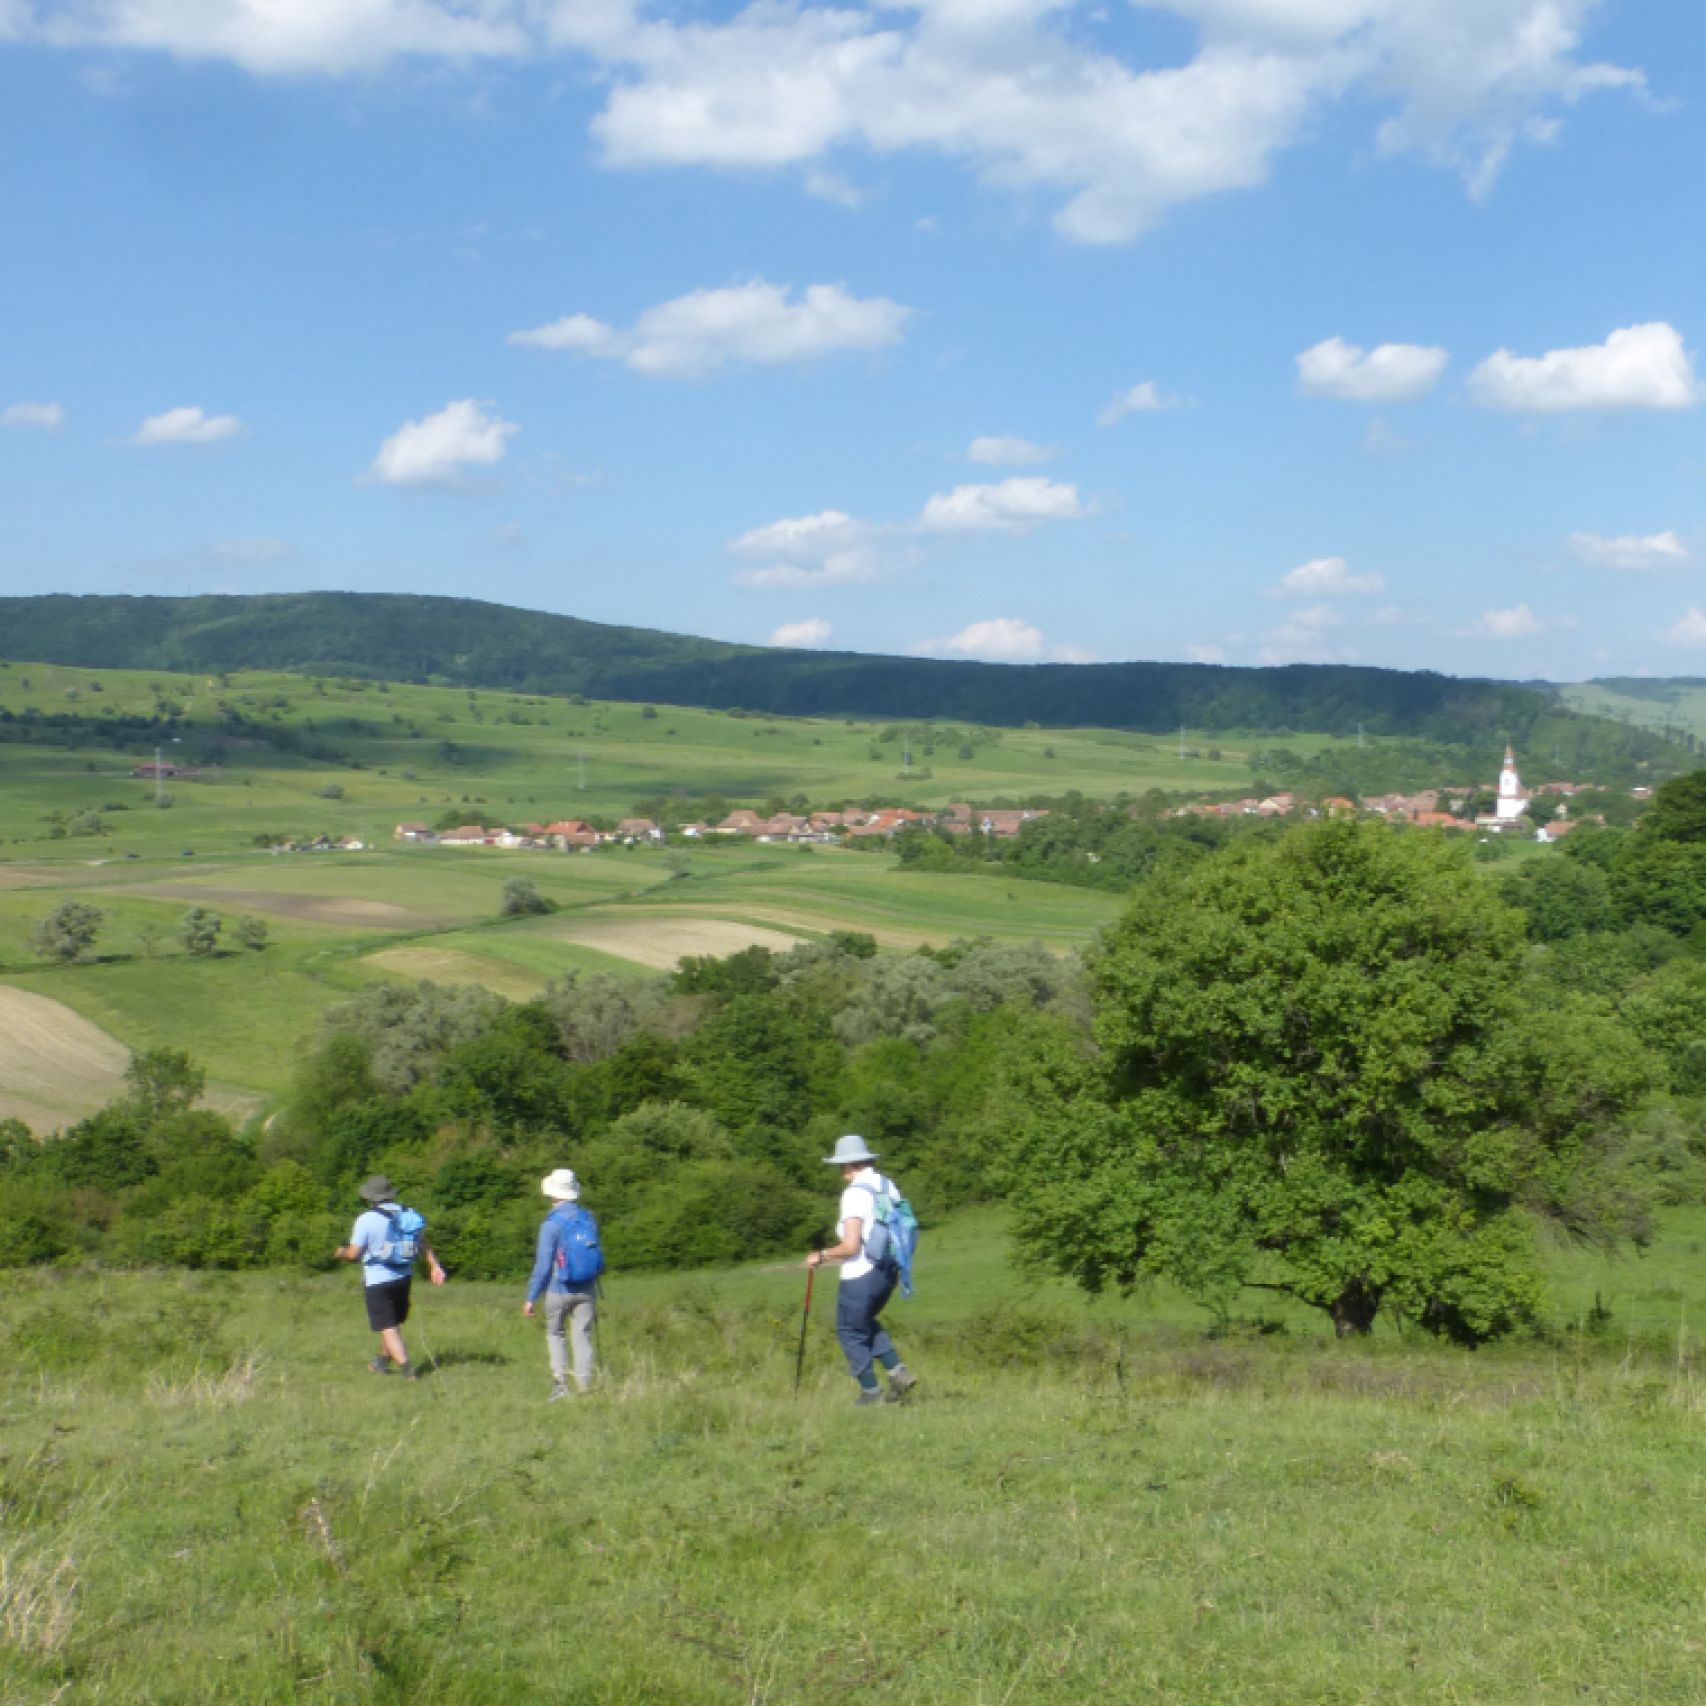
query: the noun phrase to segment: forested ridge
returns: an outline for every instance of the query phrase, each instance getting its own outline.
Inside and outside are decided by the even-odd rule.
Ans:
[[[306,593],[183,598],[60,595],[0,600],[0,657],[91,667],[208,671],[274,669],[760,711],[773,714],[951,718],[993,725],[1094,726],[1153,732],[1233,729],[1400,735],[1469,751],[1508,739],[1525,746],[1542,726],[1568,716],[1546,688],[1345,665],[1292,665],[1268,668],[1149,662],[1017,665],[765,649],[442,597],[361,593]],[[1648,730],[1621,730],[1634,760],[1681,768],[1682,751]]]

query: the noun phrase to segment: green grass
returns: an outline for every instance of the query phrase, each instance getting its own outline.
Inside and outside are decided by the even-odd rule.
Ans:
[[[1698,677],[1620,685],[1594,681],[1567,685],[1558,689],[1563,699],[1576,711],[1662,731],[1680,730],[1706,740],[1706,681]]]
[[[397,821],[456,812],[467,821],[517,824],[593,814],[625,815],[643,797],[718,791],[739,805],[802,795],[815,804],[881,795],[927,805],[1082,791],[1097,798],[1149,789],[1236,790],[1251,785],[1250,750],[1268,735],[1188,734],[1182,759],[1178,739],[1100,729],[985,729],[966,724],[888,724],[871,720],[746,717],[679,707],[599,703],[432,687],[325,682],[285,674],[239,673],[222,685],[205,677],[16,663],[0,668],[0,712],[93,718],[78,744],[43,727],[31,743],[0,742],[0,774],[11,810],[3,832],[12,859],[227,852],[252,845],[255,835],[332,833],[385,842]],[[155,808],[156,785],[131,774],[160,744],[167,761],[221,759],[219,781],[169,783],[170,810]],[[53,841],[48,815],[94,811],[110,803],[126,809],[106,814],[104,836]],[[159,705],[178,712],[177,730],[102,731],[107,714],[150,715]],[[276,749],[259,737],[271,732],[337,750],[346,763]],[[1306,754],[1332,742],[1325,735],[1287,734],[1283,744]],[[221,708],[243,713],[246,726],[222,721]],[[319,796],[332,783],[345,789],[342,800]]]
[[[836,849],[718,847],[689,853],[685,880],[674,878],[658,852],[614,849],[585,856],[411,848],[339,855],[234,854],[204,861],[141,860],[92,870],[79,864],[42,867],[27,887],[0,888],[0,980],[63,1002],[131,1048],[187,1047],[219,1083],[265,1098],[277,1097],[290,1082],[300,1048],[327,1007],[384,977],[480,982],[516,999],[572,969],[647,976],[646,968],[616,953],[600,933],[642,934],[670,959],[674,931],[710,919],[790,938],[845,930],[872,931],[896,949],[978,935],[1068,949],[1083,945],[1120,910],[1118,895],[1037,882],[906,872],[888,853]],[[47,965],[29,951],[30,932],[61,900],[92,900],[107,916],[90,962]],[[232,948],[206,960],[184,954],[175,931],[190,906],[206,906],[231,924],[245,913],[265,918],[272,939],[260,954]],[[500,917],[503,883],[516,874],[527,875],[561,910],[532,920]]]
[[[1674,1318],[1706,1319],[1701,1216],[1678,1216],[1647,1268],[1681,1292],[1613,1316],[1606,1333],[1465,1354],[1397,1335],[1338,1346],[1301,1317],[1283,1334],[1206,1336],[1200,1315],[1170,1296],[1090,1305],[1018,1273],[987,1214],[929,1234],[917,1301],[892,1306],[894,1331],[923,1385],[909,1406],[855,1412],[828,1330],[832,1297],[820,1290],[801,1396],[790,1397],[802,1275],[755,1272],[613,1280],[601,1326],[607,1378],[592,1399],[547,1408],[544,1347],[517,1311],[520,1286],[452,1285],[421,1296],[409,1337],[430,1373],[414,1386],[371,1378],[355,1277],[19,1275],[0,1298],[0,1348],[12,1373],[0,1395],[0,1699],[139,1703],[235,1701],[782,1703],[857,1695],[872,1702],[1630,1702],[1697,1700],[1702,1643],[1700,1340]],[[1602,1264],[1576,1253],[1562,1263],[1578,1292],[1614,1283]]]

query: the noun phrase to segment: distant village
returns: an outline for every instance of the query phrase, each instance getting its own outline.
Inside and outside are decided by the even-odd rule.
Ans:
[[[441,829],[415,820],[396,824],[394,841],[433,846],[587,851],[600,846],[661,845],[668,841],[714,843],[735,839],[774,844],[837,844],[889,838],[910,825],[955,836],[1016,837],[1026,823],[1049,816],[1047,809],[980,809],[964,802],[933,812],[900,807],[764,814],[748,809],[736,809],[715,823],[692,821],[666,826],[648,817],[629,817],[604,830],[581,818],[508,827],[469,823]],[[1513,749],[1507,747],[1491,810],[1470,814],[1469,803],[1489,791],[1484,783],[1362,797],[1359,802],[1339,795],[1316,800],[1285,792],[1228,801],[1194,800],[1176,806],[1169,815],[1249,818],[1378,817],[1390,822],[1456,831],[1557,841],[1591,818],[1572,819],[1566,801],[1592,784],[1551,780],[1528,789],[1521,781]],[[158,763],[136,765],[134,775],[159,782],[213,779],[219,772]],[[285,846],[286,851],[359,851],[365,842],[323,835]],[[1546,823],[1533,821],[1530,802],[1557,797],[1561,805]],[[1639,786],[1631,791],[1637,799],[1649,795],[1651,789]]]
[[[1335,795],[1307,805],[1290,793],[1218,803],[1194,802],[1177,807],[1173,816],[1206,815],[1225,817],[1279,817],[1291,815],[1376,816],[1391,822],[1483,834],[1530,836],[1543,843],[1560,840],[1583,821],[1604,823],[1603,816],[1573,819],[1564,803],[1548,823],[1537,824],[1530,817],[1531,801],[1553,796],[1565,801],[1579,793],[1595,791],[1590,784],[1557,780],[1526,789],[1520,778],[1513,749],[1507,746],[1491,812],[1468,813],[1469,802],[1488,791],[1483,783],[1365,797],[1360,803]],[[1630,791],[1636,799],[1651,796],[1650,787],[1638,786]]]
[[[578,819],[512,829],[467,825],[437,832],[425,823],[402,822],[393,830],[395,840],[444,846],[489,846],[505,848],[549,848],[567,851],[589,850],[595,846],[661,844],[671,837],[708,843],[737,837],[762,843],[823,844],[891,837],[909,824],[959,835],[1016,836],[1024,823],[1048,815],[1046,810],[1016,809],[982,810],[961,802],[934,813],[902,808],[858,809],[764,816],[748,809],[734,810],[717,823],[685,822],[667,829],[650,818],[630,817],[606,831]]]

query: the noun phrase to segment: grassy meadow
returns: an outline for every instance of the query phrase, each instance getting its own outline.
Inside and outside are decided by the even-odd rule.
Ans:
[[[874,1702],[1631,1702],[1695,1701],[1706,1638],[1699,1525],[1706,1402],[1697,1325],[1706,1318],[1705,1218],[1680,1214],[1648,1257],[1620,1262],[1556,1252],[1558,1330],[1547,1340],[1469,1354],[1390,1333],[1342,1346],[1301,1314],[1218,1328],[1169,1293],[1094,1303],[1013,1269],[998,1218],[973,1214],[927,1235],[917,1300],[891,1306],[895,1335],[923,1383],[907,1406],[855,1411],[830,1333],[832,1295],[819,1288],[801,1394],[790,1396],[803,1281],[799,1271],[612,1278],[601,1327],[605,1373],[593,1396],[549,1408],[541,1332],[518,1314],[519,1286],[422,1287],[409,1337],[426,1374],[415,1385],[371,1377],[355,1277],[22,1273],[0,1295],[0,1343],[12,1376],[0,1390],[0,1699],[23,1703],[240,1701],[778,1703],[856,1694]]]
[[[1706,740],[1706,680],[1697,677],[1661,680],[1638,684],[1593,681],[1566,685],[1559,690],[1566,704],[1584,713],[1662,731],[1681,730]]]
[[[328,833],[384,841],[400,818],[435,821],[447,811],[488,825],[629,812],[637,800],[718,792],[735,805],[803,795],[815,805],[875,796],[927,806],[1080,791],[1100,797],[1149,789],[1238,790],[1251,784],[1251,748],[1277,737],[1193,733],[1164,737],[1102,729],[989,729],[973,725],[787,718],[404,685],[314,680],[285,674],[241,673],[225,678],[0,663],[0,712],[77,716],[86,724],[76,735],[38,725],[29,742],[0,744],[0,780],[8,807],[0,835],[7,859],[226,852],[252,845],[255,835]],[[154,783],[131,776],[134,764],[152,762],[157,743],[166,762],[223,761],[220,780],[167,783],[170,809],[156,808]],[[103,814],[106,834],[67,844],[52,839],[48,814],[98,811],[110,803],[125,809]],[[177,719],[155,730],[102,729],[103,721],[159,712]],[[1286,734],[1284,744],[1306,754],[1332,742],[1326,735]]]
[[[187,1047],[205,1066],[226,1104],[258,1106],[282,1092],[322,1011],[379,978],[476,983],[521,1000],[572,968],[632,977],[670,968],[682,954],[728,954],[757,941],[778,948],[839,929],[863,930],[897,950],[980,935],[1065,949],[1083,945],[1119,910],[1119,896],[1044,883],[907,872],[887,853],[748,845],[694,849],[672,868],[660,851],[616,848],[586,855],[421,846],[335,854],[235,853],[192,861],[149,858],[96,867],[68,863],[0,864],[0,1015],[10,988],[60,1003],[128,1048]],[[40,1126],[48,1109],[76,1118],[112,1094],[117,1077],[94,1075],[80,1094],[55,1066],[36,1060],[22,1035],[0,1062],[0,1110]],[[71,965],[49,964],[30,952],[29,935],[40,920],[68,897],[93,902],[106,916],[93,956]],[[209,908],[225,919],[227,947],[211,958],[192,958],[177,939],[177,925],[192,905]],[[559,910],[537,918],[501,917],[504,881],[525,874]],[[253,953],[229,940],[233,922],[246,914],[267,922],[269,944]]]

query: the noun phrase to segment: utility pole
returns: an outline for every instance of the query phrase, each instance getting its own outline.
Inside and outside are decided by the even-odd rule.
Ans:
[[[1181,761],[1185,758],[1185,726],[1182,722],[1179,732],[1179,743],[1178,756]]]

